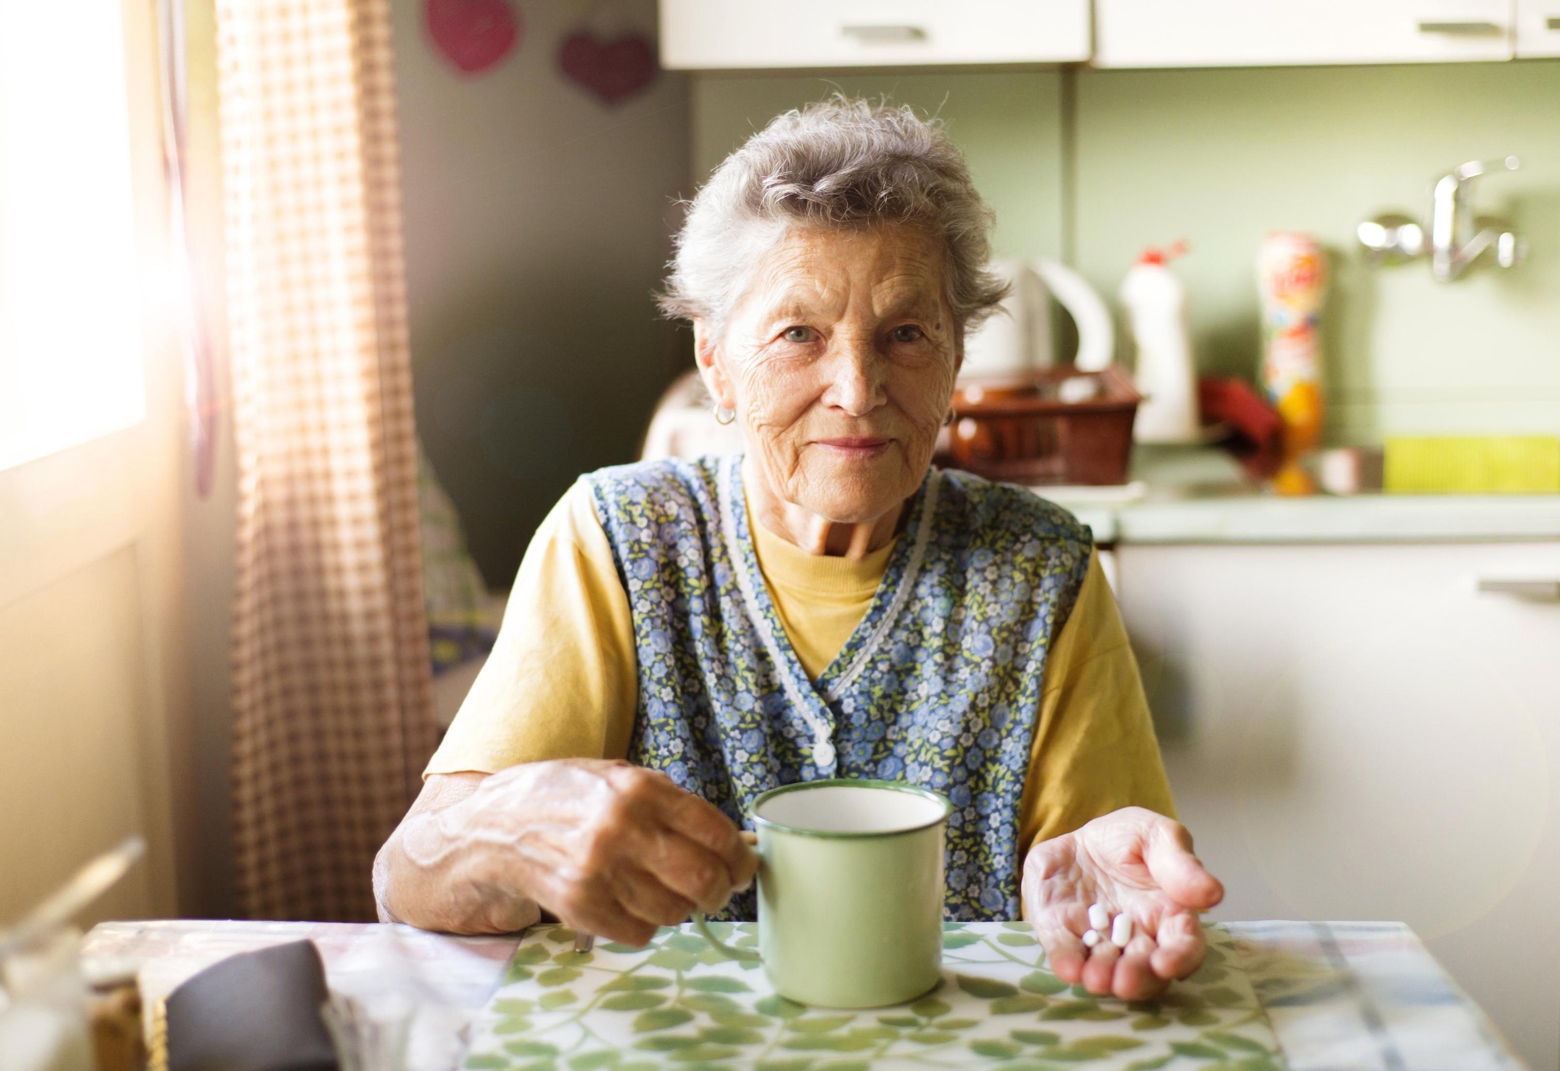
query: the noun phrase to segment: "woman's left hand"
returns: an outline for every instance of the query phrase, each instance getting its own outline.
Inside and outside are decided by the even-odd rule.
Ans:
[[[1153,999],[1164,991],[1172,979],[1190,976],[1202,963],[1207,948],[1197,912],[1214,906],[1223,898],[1223,886],[1192,853],[1192,837],[1181,823],[1143,808],[1127,807],[1100,817],[1071,833],[1034,844],[1024,862],[1021,891],[1026,913],[1046,952],[1051,969],[1064,982],[1083,985],[1089,992],[1129,1000]],[[1123,912],[1131,919],[1133,935],[1124,950],[1119,950],[1105,938],[1091,950],[1083,945],[1082,936],[1089,928],[1088,907],[1098,901],[1114,916]]]

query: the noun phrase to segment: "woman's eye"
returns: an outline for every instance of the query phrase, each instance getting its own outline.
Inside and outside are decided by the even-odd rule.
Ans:
[[[794,343],[808,343],[816,340],[816,334],[812,328],[804,326],[793,326],[786,329],[783,333],[783,337],[786,341]]]
[[[895,328],[891,333],[891,337],[895,342],[908,343],[920,341],[926,336],[919,326],[911,324],[906,324]]]

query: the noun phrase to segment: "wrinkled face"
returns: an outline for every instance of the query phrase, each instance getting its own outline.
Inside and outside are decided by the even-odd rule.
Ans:
[[[717,337],[709,337],[707,324],[695,324],[700,364],[714,398],[739,416],[753,472],[773,495],[835,523],[866,523],[884,515],[913,493],[928,468],[942,420],[947,413],[959,359],[955,324],[944,294],[944,254],[940,241],[907,224],[864,229],[792,228],[763,259]]]

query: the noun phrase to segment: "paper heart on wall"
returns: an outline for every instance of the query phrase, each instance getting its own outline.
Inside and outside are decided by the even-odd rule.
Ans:
[[[568,35],[563,41],[558,55],[560,67],[565,76],[582,86],[610,105],[643,90],[655,80],[658,70],[654,49],[647,38],[639,34],[628,34],[606,42],[586,30]]]
[[[427,28],[436,46],[464,73],[478,73],[498,63],[512,50],[520,36],[519,13],[505,0],[426,0]]]

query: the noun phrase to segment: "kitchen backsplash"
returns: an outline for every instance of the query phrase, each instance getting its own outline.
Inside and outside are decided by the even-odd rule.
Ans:
[[[1254,376],[1259,342],[1253,262],[1259,241],[1270,230],[1307,230],[1327,248],[1332,279],[1325,316],[1330,442],[1370,442],[1388,434],[1560,432],[1560,59],[1506,63],[1212,70],[975,72],[849,76],[701,75],[691,79],[692,171],[696,183],[744,136],[775,113],[839,89],[855,94],[882,94],[944,116],[998,217],[994,244],[1001,255],[1059,255],[1079,268],[1119,310],[1116,289],[1140,248],[1185,238],[1192,251],[1174,264],[1188,287],[1192,337],[1202,372]],[[1431,186],[1438,175],[1467,160],[1507,156],[1520,156],[1522,169],[1485,176],[1474,184],[1474,209],[1509,217],[1529,244],[1528,260],[1510,273],[1482,267],[1454,284],[1434,283],[1426,260],[1391,269],[1368,267],[1353,236],[1358,221],[1384,210],[1403,210],[1428,226]]]

